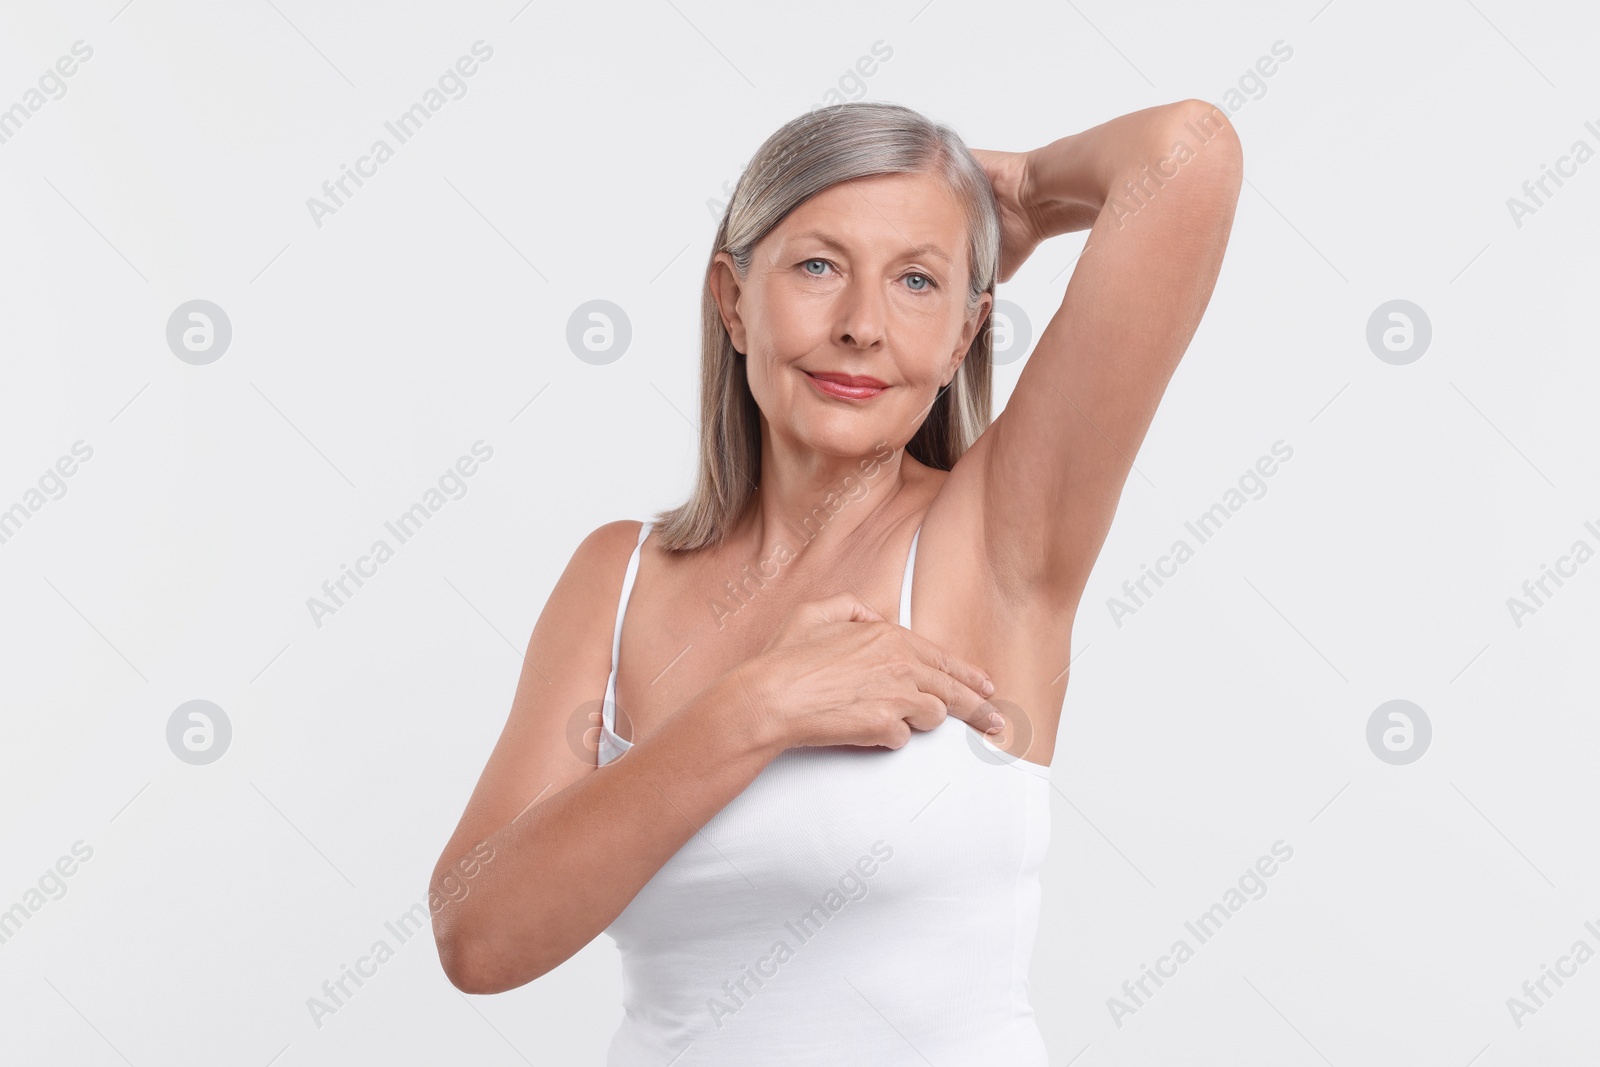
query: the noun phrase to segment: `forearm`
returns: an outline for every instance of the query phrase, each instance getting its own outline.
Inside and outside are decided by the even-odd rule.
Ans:
[[[1045,237],[1090,228],[1109,200],[1126,199],[1130,210],[1178,174],[1178,170],[1220,136],[1231,142],[1234,134],[1220,111],[1192,99],[1135,111],[1058,140],[1027,153],[1028,196]]]
[[[541,803],[490,837],[494,860],[479,871],[465,897],[442,910],[435,932],[453,982],[473,993],[499,992],[525,984],[555,968],[603,932],[653,876],[712,817],[746,789],[782,748],[749,718],[738,672],[729,672],[619,756]]]

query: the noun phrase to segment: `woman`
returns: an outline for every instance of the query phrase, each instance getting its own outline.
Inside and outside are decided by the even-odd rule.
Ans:
[[[550,971],[605,930],[623,952],[625,1011],[609,1064],[1045,1064],[1046,1054],[1027,996],[1049,822],[1048,789],[1075,610],[1154,410],[1211,297],[1241,184],[1241,146],[1222,112],[1197,100],[1137,111],[1027,153],[969,151],[953,131],[895,104],[854,103],[814,110],[777,130],[748,165],[719,226],[704,293],[700,473],[693,498],[647,524],[619,520],[596,529],[576,550],[533,631],[510,717],[435,873],[435,935],[449,979],[467,993],[507,991]],[[993,292],[1046,237],[1088,227],[1091,233],[1060,308],[1039,338],[1002,415],[989,421]],[[600,692],[598,746],[569,744],[569,724],[592,715]]]

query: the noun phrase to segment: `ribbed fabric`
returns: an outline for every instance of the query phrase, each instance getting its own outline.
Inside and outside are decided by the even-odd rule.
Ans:
[[[609,1047],[607,1067],[747,1067],[770,1064],[839,1067],[1045,1067],[1048,1057],[1029,1002],[1028,971],[1039,917],[1040,871],[1050,837],[1049,768],[1007,755],[964,721],[950,717],[930,732],[914,730],[902,749],[837,746],[792,748],[782,753],[665,864],[607,929],[622,956],[624,1018]],[[622,622],[640,558],[637,545],[625,574],[615,625],[612,674],[607,683],[599,759],[603,766],[632,745],[614,734],[615,682]],[[898,621],[907,626],[918,529],[905,568]]]

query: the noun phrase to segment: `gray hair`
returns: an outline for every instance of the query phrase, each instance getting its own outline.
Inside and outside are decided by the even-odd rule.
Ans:
[[[689,500],[675,508],[659,512],[653,522],[662,549],[687,552],[721,542],[751,501],[760,472],[760,411],[749,388],[744,362],[733,347],[708,283],[717,252],[729,252],[740,278],[746,277],[755,246],[803,201],[841,182],[884,174],[928,172],[943,178],[967,217],[969,286],[965,310],[970,314],[996,285],[1000,239],[998,212],[987,175],[960,137],[951,129],[899,104],[857,101],[817,108],[788,122],[764,141],[745,169],[719,222],[702,292],[701,435],[697,483]],[[992,337],[987,323],[981,325],[950,385],[940,391],[906,449],[918,462],[948,471],[990,423],[992,395]]]

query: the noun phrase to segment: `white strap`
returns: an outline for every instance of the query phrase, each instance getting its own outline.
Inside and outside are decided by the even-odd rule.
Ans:
[[[904,572],[900,604],[899,625],[910,630],[912,579],[918,541],[920,537],[921,524],[914,534]]]
[[[642,544],[647,537],[652,525],[651,521],[644,521],[641,525],[636,545],[631,555],[626,569],[615,618],[612,661],[612,671],[616,671],[620,653],[620,642],[624,615],[640,561]]]

